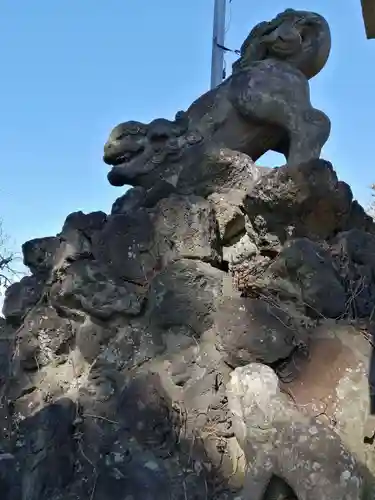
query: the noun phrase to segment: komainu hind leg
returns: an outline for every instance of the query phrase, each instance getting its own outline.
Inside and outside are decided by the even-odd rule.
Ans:
[[[286,123],[290,139],[290,148],[287,157],[288,164],[300,164],[320,157],[321,151],[329,136],[331,126],[329,118],[321,111],[312,107],[306,109],[300,114],[293,117],[292,123]]]
[[[320,157],[321,151],[329,136],[331,127],[329,118],[321,111],[316,109],[311,105],[308,82],[300,73],[288,73],[283,66],[265,68],[263,72],[255,70],[234,76],[231,87],[229,97],[232,104],[239,114],[251,123],[260,123],[264,126],[275,125],[285,131],[289,139],[289,150],[287,154],[287,164],[294,164],[303,163]]]
[[[255,463],[249,466],[245,478],[243,488],[241,494],[241,500],[264,500],[264,496],[270,483],[271,479],[273,475],[271,467],[265,461],[262,465],[258,460],[258,463]]]

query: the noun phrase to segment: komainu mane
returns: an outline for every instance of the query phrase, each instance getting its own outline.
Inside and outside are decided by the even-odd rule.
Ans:
[[[148,124],[132,121],[121,123],[112,130],[104,149],[104,161],[113,167],[108,175],[109,182],[116,187],[128,184],[149,189],[162,177],[177,186],[180,173],[189,169],[195,156],[213,145],[246,153],[255,161],[270,149],[284,154],[288,164],[297,164],[318,158],[330,132],[330,122],[327,115],[311,106],[308,80],[317,74],[324,66],[329,56],[331,45],[330,29],[325,19],[316,13],[288,9],[269,22],[263,22],[254,27],[242,46],[240,59],[233,64],[233,74],[217,88],[208,92],[196,100],[186,112],[178,112],[174,121],[157,119]]]

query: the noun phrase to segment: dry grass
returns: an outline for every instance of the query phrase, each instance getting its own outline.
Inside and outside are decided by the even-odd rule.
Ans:
[[[213,498],[227,488],[228,483],[238,472],[240,459],[242,455],[237,457],[232,472],[229,476],[220,473],[224,456],[227,451],[227,438],[234,437],[231,435],[223,436],[221,431],[216,427],[217,419],[209,416],[211,407],[209,404],[205,411],[201,411],[193,410],[188,412],[182,401],[176,401],[172,404],[174,409],[181,417],[180,430],[176,444],[189,443],[188,452],[183,451],[185,450],[180,445],[177,453],[181,456],[184,456],[187,466],[195,470],[203,470],[204,474],[205,490],[207,499],[209,494]],[[221,456],[220,463],[213,465],[206,444],[209,439],[214,439],[216,442],[217,449]],[[202,421],[197,424],[199,417],[203,417]],[[185,465],[181,470],[187,470]]]
[[[375,184],[371,184],[370,188],[372,191],[371,195],[372,197],[373,198],[366,211],[368,215],[370,215],[374,220],[375,218]]]

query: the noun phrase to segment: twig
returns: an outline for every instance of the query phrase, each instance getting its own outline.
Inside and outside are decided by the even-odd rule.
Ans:
[[[112,420],[109,419],[103,416],[90,414],[85,413],[81,415],[81,417],[85,417],[90,418],[102,420],[110,423],[116,425],[120,425],[120,423],[116,421]]]
[[[82,446],[81,442],[82,441],[78,440],[78,447],[80,451],[80,452],[86,461],[90,464],[92,468],[94,473],[94,478],[95,476],[93,487],[90,496],[90,500],[93,500],[95,493],[98,476],[96,468],[92,461],[90,460],[84,452]]]
[[[95,493],[97,484],[98,476],[95,472],[95,477],[93,486],[90,497],[90,500],[93,500]]]
[[[183,478],[183,483],[182,481],[184,492],[184,494],[185,500],[188,500],[187,494],[186,483],[185,478]]]

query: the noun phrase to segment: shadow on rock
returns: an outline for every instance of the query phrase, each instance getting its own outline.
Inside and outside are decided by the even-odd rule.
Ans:
[[[154,373],[144,373],[133,377],[129,376],[118,394],[104,383],[105,378],[104,371],[95,370],[88,375],[88,393],[81,390],[77,401],[64,397],[46,406],[41,410],[19,422],[17,430],[17,448],[13,462],[0,460],[0,478],[4,479],[6,471],[6,484],[2,484],[2,498],[15,500],[19,499],[38,500],[67,500],[84,499],[107,500],[115,498],[128,498],[147,500],[168,498],[182,500],[187,498],[204,499],[232,499],[236,489],[228,485],[227,479],[221,476],[220,470],[212,467],[203,447],[199,442],[184,437],[183,430],[184,422],[169,396],[163,388],[159,376]],[[20,467],[23,472],[21,479],[15,476]],[[9,471],[9,464],[13,464],[13,469]]]

